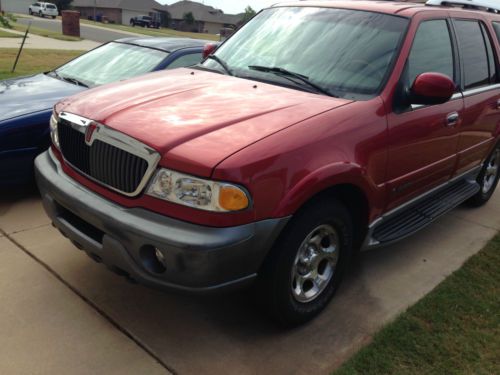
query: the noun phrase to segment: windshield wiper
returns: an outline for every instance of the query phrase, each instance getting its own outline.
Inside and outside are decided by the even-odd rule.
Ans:
[[[206,58],[216,61],[220,66],[222,66],[227,73],[231,76],[234,76],[234,74],[227,64],[221,59],[218,56],[214,55],[210,55]]]
[[[89,85],[75,78],[63,76],[59,75],[55,70],[48,73],[50,73],[54,75],[57,78],[61,80],[75,84],[75,85],[84,87],[89,88]]]
[[[278,75],[282,76],[286,78],[293,78],[298,80],[305,84],[316,91],[325,95],[333,97],[337,97],[326,89],[314,83],[306,76],[298,73],[292,72],[286,69],[279,67],[268,67],[256,65],[252,65],[247,67],[250,68],[248,69],[264,72],[274,73]],[[296,83],[296,81],[292,81]]]

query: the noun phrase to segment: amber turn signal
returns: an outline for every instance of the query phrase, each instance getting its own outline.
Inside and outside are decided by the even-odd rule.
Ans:
[[[234,186],[226,185],[220,187],[219,196],[219,206],[224,209],[228,211],[237,211],[245,209],[249,206],[249,199],[244,191]]]

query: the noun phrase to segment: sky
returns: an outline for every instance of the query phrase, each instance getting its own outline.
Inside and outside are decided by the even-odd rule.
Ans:
[[[249,4],[254,10],[258,11],[265,7],[272,5],[281,1],[279,0],[203,0],[195,0],[199,2],[203,2],[205,5],[209,5],[222,10],[226,13],[231,14],[235,14],[242,13]],[[179,0],[159,0],[157,1],[163,4],[171,4],[176,2]]]

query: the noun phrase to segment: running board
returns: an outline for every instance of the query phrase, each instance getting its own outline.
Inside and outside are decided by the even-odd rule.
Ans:
[[[383,246],[404,238],[418,231],[431,223],[439,217],[456,207],[477,193],[480,189],[479,184],[474,180],[461,179],[441,189],[440,189],[428,196],[381,220],[372,228],[371,235],[369,239],[368,247]]]

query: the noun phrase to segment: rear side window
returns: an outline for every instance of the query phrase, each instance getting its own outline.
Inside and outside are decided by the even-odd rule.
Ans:
[[[494,83],[496,80],[496,67],[494,61],[493,51],[490,40],[486,33],[486,29],[477,21],[461,20],[455,20],[456,30],[460,54],[462,58],[464,74],[464,83],[465,89],[469,89]]]
[[[496,33],[497,38],[500,43],[500,23],[498,22],[493,22],[493,26]]]
[[[454,80],[454,62],[452,44],[448,25],[445,20],[424,21],[418,28],[407,63],[408,75],[408,87],[412,84],[417,76],[423,73],[430,72],[435,72],[445,74]]]
[[[187,67],[195,65],[201,62],[202,58],[202,54],[200,53],[194,53],[192,54],[187,54],[180,57],[173,61],[170,65],[165,68],[169,70],[182,67]]]

